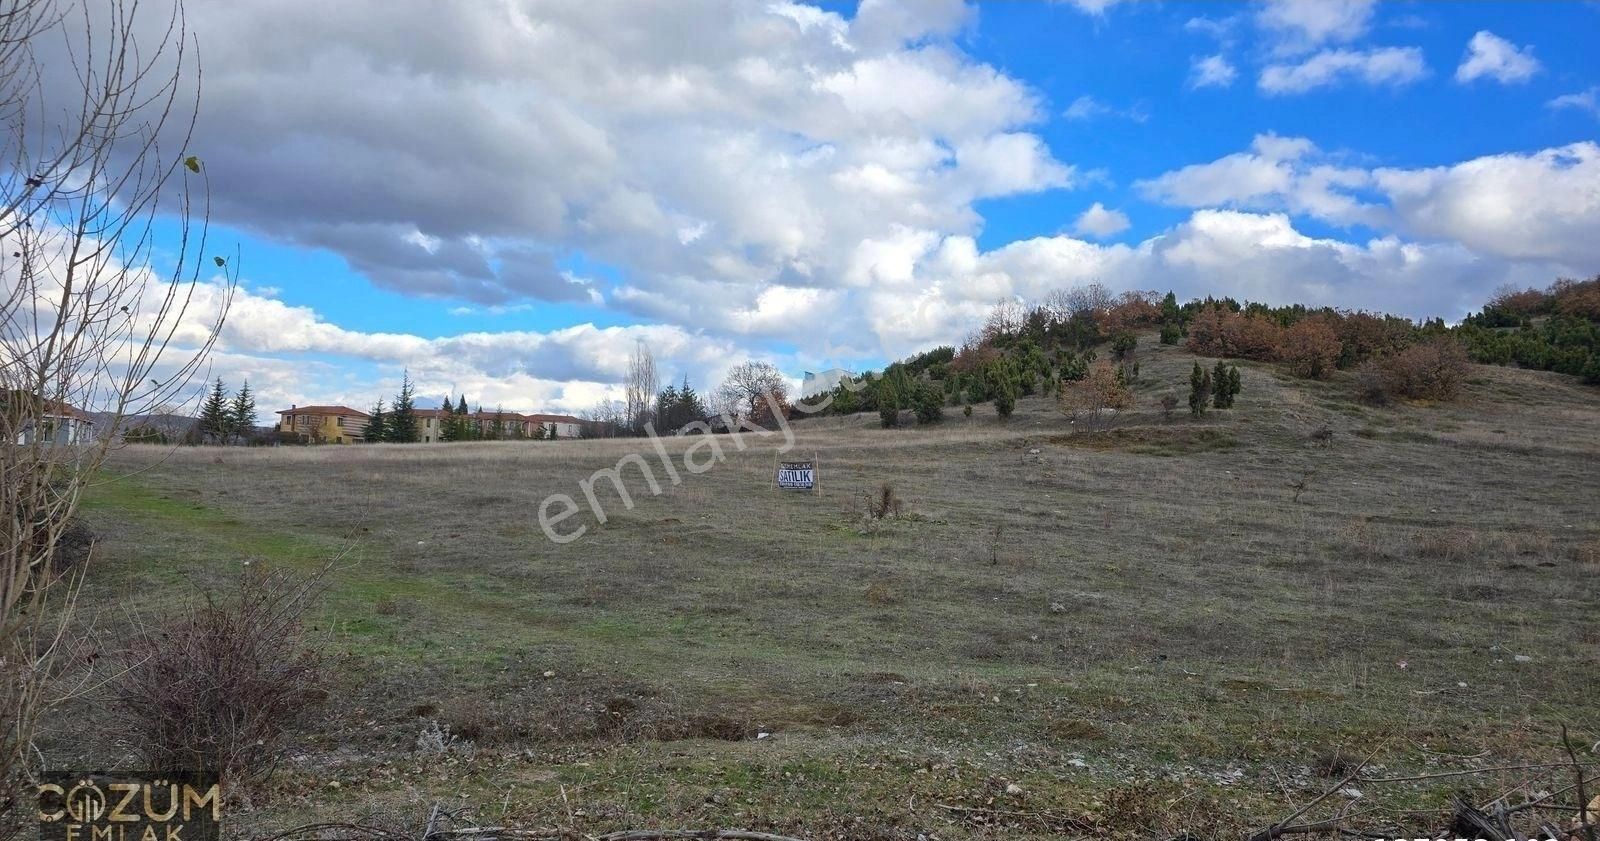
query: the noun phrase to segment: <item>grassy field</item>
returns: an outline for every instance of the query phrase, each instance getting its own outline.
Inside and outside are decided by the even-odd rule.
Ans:
[[[310,570],[343,553],[313,633],[335,659],[330,707],[234,827],[247,833],[325,817],[418,815],[437,801],[485,820],[595,832],[638,826],[770,828],[820,838],[1211,837],[1272,821],[1325,790],[1345,767],[1372,752],[1372,777],[1558,760],[1557,733],[1564,722],[1587,749],[1600,730],[1600,392],[1555,375],[1479,367],[1458,404],[1372,409],[1353,402],[1351,382],[1306,383],[1251,365],[1235,410],[1163,421],[1158,395],[1184,388],[1193,357],[1145,338],[1139,406],[1107,433],[1078,432],[1044,399],[1026,397],[1005,424],[986,405],[927,429],[878,430],[875,415],[797,423],[797,451],[820,458],[820,496],[774,490],[775,440],[761,441],[652,498],[638,480],[632,511],[614,502],[581,540],[559,546],[542,536],[536,507],[551,492],[581,497],[577,482],[647,443],[619,441],[119,452],[85,509],[101,539],[86,595],[110,629],[129,611],[159,611],[173,594],[226,587],[246,562]],[[1426,833],[1441,831],[1449,791],[1487,795],[1551,775],[1526,771],[1358,787],[1323,804]],[[121,758],[112,734],[87,740],[62,720],[45,745],[51,757]],[[904,517],[865,523],[866,500],[888,482],[904,504]],[[464,741],[445,756],[417,750],[418,736],[436,722]],[[1309,437],[1324,426],[1335,433],[1327,447]]]

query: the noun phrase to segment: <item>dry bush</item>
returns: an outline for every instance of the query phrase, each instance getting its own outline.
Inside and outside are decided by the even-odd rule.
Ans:
[[[1512,315],[1525,316],[1534,314],[1544,309],[1551,297],[1543,291],[1530,288],[1520,290],[1508,284],[1499,288],[1486,304],[1486,308],[1499,310]]]
[[[1416,556],[1426,559],[1453,562],[1464,560],[1478,553],[1484,543],[1479,533],[1466,529],[1450,529],[1421,532],[1413,541],[1413,549]]]
[[[1600,570],[1600,538],[1594,538],[1577,545],[1573,549],[1574,558],[1581,564],[1595,569]]]
[[[1273,359],[1282,340],[1283,330],[1278,324],[1265,316],[1241,314],[1213,306],[1202,310],[1191,322],[1186,346],[1196,354],[1216,357],[1241,358],[1269,361]]]
[[[1341,354],[1342,346],[1333,328],[1320,319],[1305,319],[1298,322],[1285,331],[1276,353],[1278,359],[1286,363],[1297,376],[1322,380],[1332,375]]]
[[[1556,311],[1563,315],[1595,321],[1600,321],[1600,277],[1583,282],[1559,281],[1551,288]]]
[[[137,625],[119,659],[125,671],[114,686],[115,700],[109,707],[146,768],[184,778],[217,779],[230,789],[264,779],[280,759],[285,732],[322,700],[320,657],[304,645],[301,623],[305,613],[320,592],[322,577],[260,572],[246,568],[235,591],[222,601],[208,596],[203,604],[189,606],[159,626]]]
[[[1380,405],[1399,399],[1426,400],[1451,400],[1458,396],[1470,369],[1470,361],[1461,345],[1453,339],[1440,338],[1410,347],[1396,354],[1367,362],[1358,373],[1358,391],[1363,399]]]
[[[1058,400],[1060,410],[1070,416],[1074,423],[1080,423],[1098,428],[1109,426],[1118,412],[1131,407],[1134,402],[1133,394],[1127,386],[1118,380],[1116,371],[1107,361],[1097,361],[1090,366],[1084,378],[1063,383]]]
[[[893,485],[887,482],[882,484],[876,493],[868,495],[866,499],[866,518],[873,520],[880,520],[899,517],[903,514],[903,501],[897,496]]]

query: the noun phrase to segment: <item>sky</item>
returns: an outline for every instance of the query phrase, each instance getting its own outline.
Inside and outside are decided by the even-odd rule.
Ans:
[[[578,412],[617,395],[628,355],[642,339],[665,376],[710,391],[728,368],[749,358],[769,360],[790,376],[836,366],[861,371],[939,344],[959,344],[999,298],[1038,300],[1051,290],[1094,282],[1110,287],[1460,318],[1502,284],[1526,286],[1600,273],[1600,66],[1593,58],[1600,3],[1296,1],[1201,3],[1102,0],[981,4],[928,0],[823,4],[715,0],[437,3],[352,0],[329,4],[240,0],[188,4],[204,76],[191,152],[202,158],[211,187],[211,247],[236,254],[241,283],[211,365],[213,374],[255,387],[264,416],[295,403],[370,405],[410,373],[424,404],[461,393],[487,409]]]

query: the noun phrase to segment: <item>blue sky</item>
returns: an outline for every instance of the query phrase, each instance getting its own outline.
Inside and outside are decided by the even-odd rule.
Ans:
[[[660,9],[595,3],[389,4],[366,0],[315,12],[246,1],[190,11],[206,75],[194,150],[205,160],[214,195],[212,243],[238,244],[244,281],[214,366],[221,376],[255,383],[264,403],[373,402],[409,369],[426,397],[451,392],[506,409],[579,411],[611,396],[636,342],[648,343],[666,373],[708,389],[744,358],[768,358],[791,375],[833,365],[862,369],[935,344],[960,342],[998,298],[1033,300],[1075,284],[1342,306],[1457,319],[1496,287],[1600,272],[1600,76],[1592,56],[1600,3],[1378,3],[1367,0],[1276,0],[1246,3],[1110,2],[964,4],[951,0],[813,4],[695,0]]]

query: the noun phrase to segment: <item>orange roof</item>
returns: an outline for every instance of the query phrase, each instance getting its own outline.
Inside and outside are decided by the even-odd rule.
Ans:
[[[310,405],[301,407],[294,407],[290,409],[277,411],[276,414],[283,415],[294,414],[330,415],[369,417],[368,413],[344,406],[334,405]]]

